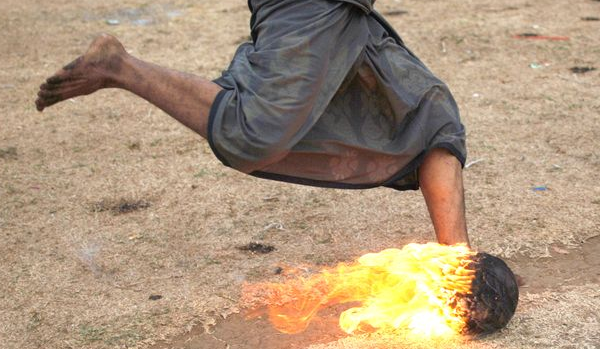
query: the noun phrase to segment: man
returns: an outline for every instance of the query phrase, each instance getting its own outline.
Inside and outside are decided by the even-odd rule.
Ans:
[[[252,41],[240,46],[228,70],[214,82],[196,76],[175,71],[142,61],[128,54],[116,38],[105,34],[96,38],[85,54],[63,68],[41,85],[36,105],[40,111],[63,100],[92,93],[103,88],[122,88],[142,97],[208,140],[215,154],[225,165],[258,177],[323,187],[363,189],[384,186],[401,190],[421,188],[439,241],[444,244],[469,243],[466,227],[462,177],[462,169],[466,156],[464,128],[460,122],[457,107],[448,89],[404,45],[401,39],[381,16],[373,10],[373,0],[250,0]]]

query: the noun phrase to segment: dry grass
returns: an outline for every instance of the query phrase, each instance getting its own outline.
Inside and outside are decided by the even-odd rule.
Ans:
[[[33,108],[34,95],[42,80],[82,51],[96,34],[107,31],[119,37],[131,52],[152,62],[213,78],[226,67],[238,43],[247,39],[249,14],[244,0],[201,1],[54,1],[43,6],[32,0],[5,0],[0,3],[0,91],[0,257],[0,322],[0,338],[5,348],[117,348],[141,346],[180,334],[196,324],[208,324],[235,311],[241,282],[270,278],[279,264],[332,264],[369,251],[434,238],[420,193],[399,193],[383,189],[364,191],[321,190],[253,179],[222,167],[199,138],[145,102],[123,92],[109,90],[67,102],[39,114]],[[465,171],[469,222],[475,247],[504,256],[544,257],[553,243],[576,255],[585,240],[600,234],[600,186],[597,181],[600,164],[600,101],[599,70],[575,75],[570,69],[576,66],[600,68],[600,22],[580,20],[600,12],[600,2],[590,0],[560,1],[427,0],[402,2],[378,0],[380,11],[397,11],[389,18],[411,48],[451,86],[462,110],[469,137],[470,160],[485,159]],[[549,284],[545,293],[525,295],[518,318],[504,334],[464,348],[599,347],[599,281],[567,289]],[[546,35],[568,35],[571,40],[556,42],[513,39],[511,35],[534,31]],[[255,241],[277,248],[270,254],[252,254],[236,249]],[[138,9],[143,16],[156,18],[150,26],[135,25],[126,9]],[[115,214],[114,208],[123,202],[150,204],[127,214]],[[347,348],[368,348],[358,338],[341,342]],[[368,339],[371,347],[385,348],[385,340]],[[108,26],[107,18],[120,18],[120,25]],[[168,17],[166,11],[181,10],[181,16]],[[531,188],[544,185],[549,189],[536,193]],[[93,210],[98,203],[106,204],[107,210]],[[541,69],[530,69],[531,63],[541,64]]]

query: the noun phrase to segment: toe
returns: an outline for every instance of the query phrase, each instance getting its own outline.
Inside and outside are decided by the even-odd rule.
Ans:
[[[62,76],[56,75],[54,75],[46,80],[46,83],[49,85],[57,85],[62,83],[66,81],[66,78]]]
[[[47,107],[51,106],[61,101],[62,99],[58,97],[54,96],[55,97],[43,98],[43,104],[44,108]]]
[[[77,75],[76,76],[72,75],[62,75],[59,73],[47,79],[45,85],[46,89],[55,89],[60,87],[63,85],[71,83],[74,84],[82,83],[88,81],[85,77]]]
[[[40,91],[48,91],[56,89],[59,85],[50,84],[46,83],[44,83],[39,87]]]
[[[49,98],[57,96],[57,94],[51,91],[47,90],[40,90],[38,93],[38,97],[45,98]]]
[[[46,108],[55,104],[63,100],[60,95],[45,93],[39,93],[37,98],[35,102],[36,107],[38,111],[42,111]]]
[[[40,112],[44,110],[45,106],[41,98],[37,98],[35,102],[36,108]]]

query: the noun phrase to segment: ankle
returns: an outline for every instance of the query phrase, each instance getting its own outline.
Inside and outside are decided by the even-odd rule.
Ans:
[[[133,71],[136,59],[132,56],[125,52],[125,53],[114,56],[107,60],[105,67],[102,72],[104,88],[125,88],[130,84],[132,79],[135,79],[135,76],[130,76]]]

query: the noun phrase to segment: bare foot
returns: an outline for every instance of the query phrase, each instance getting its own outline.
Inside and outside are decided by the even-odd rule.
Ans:
[[[45,83],[41,85],[38,93],[38,97],[35,103],[38,111],[43,111],[45,108],[67,99],[83,95],[88,95],[102,88],[113,87],[114,79],[119,73],[124,58],[127,54],[121,43],[115,37],[104,34],[95,39],[90,46],[86,53],[64,67],[54,75],[47,79]]]

